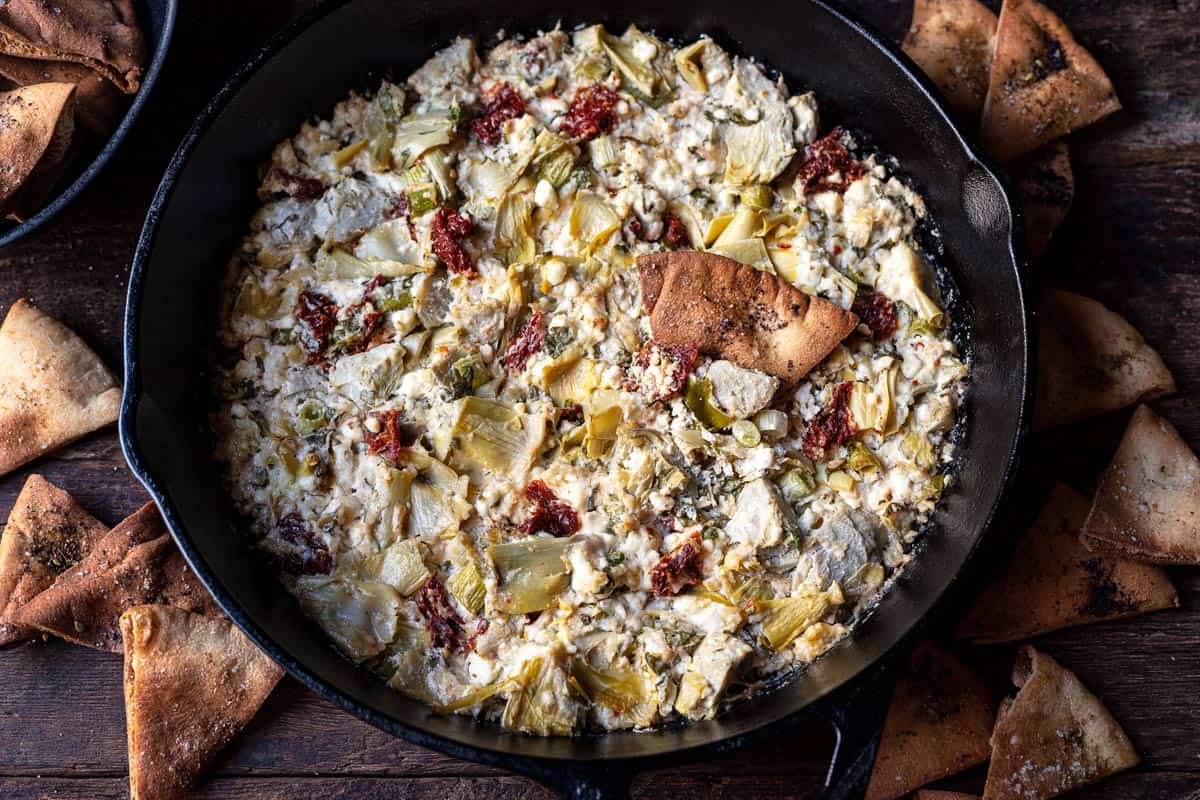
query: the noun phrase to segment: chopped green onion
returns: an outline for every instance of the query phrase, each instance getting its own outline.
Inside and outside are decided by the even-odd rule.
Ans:
[[[761,433],[754,423],[745,419],[734,422],[731,428],[731,432],[735,440],[744,447],[755,447],[761,442],[762,438]]]

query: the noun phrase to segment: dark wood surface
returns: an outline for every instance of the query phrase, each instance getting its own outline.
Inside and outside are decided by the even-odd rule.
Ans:
[[[1163,354],[1181,386],[1179,395],[1156,404],[1194,445],[1200,445],[1200,10],[1200,0],[1050,0],[1053,6],[1108,70],[1126,107],[1121,114],[1071,139],[1078,189],[1075,208],[1036,271],[1042,280],[1097,297],[1129,318]],[[135,131],[103,175],[60,217],[40,232],[0,252],[0,310],[24,295],[80,332],[115,369],[120,365],[121,323],[128,265],[148,201],[172,151],[196,112],[235,65],[290,18],[316,4],[311,0],[185,0],[167,67]],[[526,779],[438,754],[394,739],[335,709],[287,678],[252,725],[226,752],[198,796],[208,798],[547,798],[553,795]],[[1091,798],[1200,799],[1200,569],[1173,570],[1184,604],[1178,610],[1041,637],[1039,644],[1077,672],[1123,723],[1143,757],[1142,767],[1076,795]],[[126,796],[126,758],[120,658],[51,641],[0,652],[0,798],[117,798]],[[726,756],[639,777],[635,796],[704,798],[815,797],[833,739],[819,727]],[[5,518],[25,475],[34,470],[67,489],[104,522],[114,523],[144,502],[144,494],[124,467],[114,430],[107,430],[0,480],[0,519]],[[1057,477],[1087,492],[1115,445],[1128,415],[1123,413],[1056,432],[1033,443],[1020,502],[1034,506],[1048,479]],[[898,38],[908,24],[909,0],[850,3],[886,33]],[[993,647],[966,653],[1003,691],[1012,650]],[[947,786],[979,790],[984,772],[980,770],[944,782]],[[995,531],[1000,548],[1015,530]]]

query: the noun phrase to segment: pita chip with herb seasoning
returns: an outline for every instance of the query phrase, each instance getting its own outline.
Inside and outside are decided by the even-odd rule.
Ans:
[[[1010,168],[1022,202],[1027,248],[1036,259],[1045,250],[1055,230],[1063,223],[1072,205],[1075,188],[1068,143],[1064,140],[1057,140],[1029,154]]]
[[[66,492],[35,473],[27,479],[10,512],[0,543],[0,620],[4,620],[14,611],[51,585],[61,573],[78,563],[109,528],[94,518]],[[0,646],[30,638],[34,631],[0,621]]]
[[[960,115],[976,118],[983,106],[988,87],[989,71],[997,22],[997,15],[977,0],[914,0],[911,24],[902,45],[904,52],[915,61],[938,88],[950,107]]]
[[[221,616],[204,616],[163,605],[144,605],[127,609],[119,619],[124,655],[124,683],[131,800],[174,800],[185,797],[216,756],[254,717],[284,673],[230,622]]]
[[[983,644],[1016,641],[1066,627],[1116,619],[1179,606],[1179,598],[1167,575],[1158,567],[1089,552],[1078,536],[1088,512],[1088,500],[1074,490],[1058,483],[1031,529],[1017,540],[1013,554],[958,625],[957,636]]]

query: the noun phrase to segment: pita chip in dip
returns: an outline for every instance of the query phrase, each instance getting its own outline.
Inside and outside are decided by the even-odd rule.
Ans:
[[[1038,310],[1038,381],[1033,428],[1041,430],[1095,416],[1175,392],[1175,380],[1158,354],[1132,325],[1097,301],[1058,289],[1044,288]]]
[[[67,493],[35,473],[27,479],[10,512],[0,543],[0,621],[52,584],[58,575],[78,563],[109,528],[94,518]],[[0,646],[30,638],[33,633],[30,629],[0,622]]]
[[[989,740],[995,713],[993,698],[983,681],[952,653],[930,642],[923,642],[913,653],[907,674],[899,680],[889,708],[871,780],[865,796],[866,800],[895,800],[935,780],[966,770],[988,760]]]
[[[0,329],[0,475],[116,421],[121,399],[121,389],[115,378],[91,349],[67,327],[23,300],[18,300],[10,309]]]
[[[976,117],[982,109],[987,92],[994,37],[997,25],[997,15],[977,0],[914,0],[912,22],[902,45],[904,52],[915,61],[939,89],[950,107],[959,115]]]
[[[127,609],[120,618],[124,657],[124,683],[131,800],[173,800],[184,797],[221,750],[250,722],[283,675],[283,671],[261,652],[227,618],[198,615],[170,606],[144,605]]]
[[[1002,704],[992,736],[992,751],[983,800],[1039,800],[1057,796],[1134,766],[1140,761],[1124,731],[1100,701],[1074,675],[1050,657],[1027,644],[1018,651],[1012,679],[1019,690],[1015,697]]]
[[[980,141],[984,149],[1001,162],[1011,160],[1113,113],[1121,108],[1113,87],[1103,70],[1090,53],[1077,43],[1065,24],[1050,10],[1035,0],[1005,0],[1000,13],[986,99],[982,114]]]
[[[1127,427],[1114,458],[1102,477],[1083,529],[1083,541],[1092,550],[1115,553],[1129,558],[1168,564],[1200,564],[1200,460],[1171,424],[1145,406],[1139,406]]]
[[[1072,205],[1075,189],[1068,144],[1065,140],[1058,140],[1040,148],[1022,159],[1011,168],[1021,200],[1025,223],[1026,243],[1031,254],[1036,258],[1044,251],[1056,229],[1063,223]]]
[[[7,216],[24,217],[31,206],[35,207],[42,202],[52,186],[47,184],[47,179],[56,180],[69,152],[74,129],[75,85],[68,83],[43,83],[0,93],[0,162],[5,168],[0,170],[0,210]]]
[[[956,634],[982,644],[1015,641],[1066,627],[1131,616],[1180,605],[1178,595],[1164,571],[1154,566],[1089,552],[1078,536],[1089,511],[1087,499],[1066,485],[1056,485],[1032,528],[1019,538],[1012,556],[961,621]]]
[[[85,558],[58,578],[55,583],[18,610],[10,617],[16,624],[39,629],[80,645],[119,653],[122,645],[117,620],[123,611],[136,605],[163,604],[201,613],[212,613],[216,608],[206,590],[194,576],[171,539],[155,506],[150,502],[106,534]]]

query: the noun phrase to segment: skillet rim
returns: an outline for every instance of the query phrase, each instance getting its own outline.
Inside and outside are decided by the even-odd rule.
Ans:
[[[923,614],[904,621],[892,645],[833,686],[777,719],[760,722],[756,727],[705,743],[685,745],[660,753],[578,755],[526,754],[507,749],[459,741],[393,717],[351,697],[285,653],[265,629],[249,616],[208,568],[207,562],[192,546],[183,523],[142,456],[137,437],[137,416],[143,394],[139,360],[141,304],[146,269],[157,240],[162,213],[174,196],[180,175],[187,168],[193,153],[227,105],[256,73],[311,26],[356,0],[326,0],[277,31],[237,68],[201,111],[173,155],[152,200],[131,263],[124,323],[124,388],[119,425],[121,447],[130,468],[157,505],[184,557],[225,613],[274,660],[317,695],[374,726],[419,745],[473,761],[512,768],[545,780],[545,766],[575,762],[596,764],[631,763],[647,764],[663,757],[732,747],[830,702],[873,671],[890,663],[960,582],[1013,486],[1030,429],[1036,362],[1022,213],[1005,177],[962,131],[923,72],[892,42],[836,0],[805,0],[833,18],[882,54],[948,128],[967,159],[995,186],[1009,215],[1006,266],[1011,269],[1019,302],[1018,317],[1022,335],[1020,388],[1015,431],[995,495],[959,567]]]

